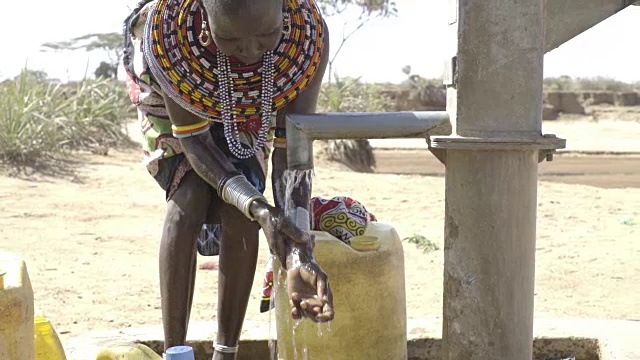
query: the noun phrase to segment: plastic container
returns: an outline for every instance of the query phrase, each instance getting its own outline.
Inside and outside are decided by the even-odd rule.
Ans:
[[[166,350],[165,355],[165,360],[195,360],[194,355],[193,349],[189,346],[176,346],[170,348]]]
[[[393,227],[383,223],[371,222],[362,236],[351,238],[351,247],[325,232],[312,232],[316,237],[315,258],[329,277],[334,297],[335,319],[327,325],[317,324],[308,319],[301,322],[291,319],[285,280],[281,273],[276,285],[276,316],[278,357],[285,360],[304,359],[331,359],[335,360],[372,359],[407,359],[406,305],[403,249],[401,241]],[[280,274],[279,268],[275,268],[274,274]]]
[[[43,314],[39,314],[34,317],[35,348],[36,356],[36,360],[66,360],[64,349],[58,336],[55,330],[48,319]]]
[[[12,254],[0,251],[0,277],[0,331],[0,360],[35,360],[34,341],[34,304],[33,293],[26,265],[24,261]]]
[[[141,344],[124,344],[122,345],[112,346],[102,350],[96,355],[96,360],[162,360],[162,357],[146,346]]]

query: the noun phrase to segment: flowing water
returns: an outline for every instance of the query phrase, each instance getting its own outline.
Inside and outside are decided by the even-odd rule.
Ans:
[[[314,172],[312,168],[308,170],[285,170],[282,180],[276,183],[279,194],[283,194],[284,198],[278,199],[281,204],[283,204],[285,212],[289,219],[299,228],[305,231],[311,230],[311,226],[309,212],[301,208],[297,208],[292,198],[292,193],[297,186],[305,185],[311,188]],[[308,331],[297,332],[301,322],[310,320],[297,320],[293,327],[292,332],[294,355],[294,360],[309,360],[309,354],[307,345],[308,341],[307,336],[309,336]],[[271,312],[276,310],[271,310],[269,314],[269,342],[270,356],[271,360],[278,360],[278,350],[272,335]],[[274,273],[274,284],[271,296],[271,302],[274,303],[280,283],[280,281],[285,281],[283,288],[286,288],[286,277],[284,273]],[[327,336],[330,331],[330,323],[325,324],[318,324],[318,330],[317,335],[322,338],[323,343],[326,347]],[[329,360],[332,356],[325,351]],[[299,350],[298,345],[302,348]]]
[[[310,231],[310,220],[308,212],[306,214],[300,213],[293,201],[292,196],[294,189],[302,185],[305,185],[311,188],[314,172],[312,168],[307,170],[284,170],[283,179],[277,183],[278,187],[284,186],[284,191],[280,191],[277,193],[284,194],[285,199],[280,199],[280,201],[284,206],[285,214],[300,228],[305,231]]]
[[[270,301],[270,305],[271,309],[268,311],[269,315],[269,339],[268,344],[270,356],[270,360],[278,360],[278,351],[276,342],[277,336],[277,328],[275,334],[271,332],[275,324],[275,320],[272,324],[272,315],[275,311],[275,301],[277,293],[279,288],[281,275],[280,269],[278,266],[278,271],[274,271],[273,276],[273,284]]]

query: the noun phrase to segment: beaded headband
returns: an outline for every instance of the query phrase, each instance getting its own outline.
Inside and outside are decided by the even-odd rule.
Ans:
[[[203,118],[214,121],[222,121],[222,104],[224,89],[219,90],[221,79],[217,62],[215,43],[205,47],[200,44],[198,38],[201,19],[199,0],[158,0],[151,12],[145,28],[145,54],[152,73],[164,91],[175,101],[189,111]],[[287,0],[291,30],[283,34],[278,46],[273,52],[274,68],[272,103],[272,110],[279,110],[296,98],[310,83],[317,71],[324,46],[324,24],[317,6],[314,0]],[[262,61],[248,66],[230,57],[230,79],[233,83],[236,121],[258,120],[261,110]]]

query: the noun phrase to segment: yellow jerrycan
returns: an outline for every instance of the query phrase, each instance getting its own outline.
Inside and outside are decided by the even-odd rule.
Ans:
[[[346,360],[407,359],[406,303],[403,247],[396,230],[390,225],[377,222],[369,222],[363,235],[351,238],[351,247],[326,232],[312,231],[316,238],[314,253],[317,262],[328,275],[334,299],[335,319],[328,324],[317,324],[307,319],[296,321],[291,318],[284,273],[275,265],[274,274],[278,274],[278,281],[274,284],[277,336],[278,358],[286,360],[303,359],[315,360],[320,359]]]
[[[36,355],[36,360],[66,360],[64,349],[58,336],[54,328],[48,319],[41,313],[37,313],[34,318],[35,347]]]
[[[95,360],[162,360],[162,357],[146,346],[142,344],[134,344],[121,344],[115,345],[102,349],[97,355]]]
[[[9,253],[0,251],[0,360],[35,360],[34,341],[34,304],[33,293],[25,261]]]

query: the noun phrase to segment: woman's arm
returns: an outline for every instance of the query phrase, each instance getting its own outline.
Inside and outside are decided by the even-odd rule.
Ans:
[[[284,266],[286,264],[287,250],[293,248],[290,244],[305,246],[310,243],[310,237],[287,220],[284,213],[281,209],[271,206],[260,192],[251,185],[245,177],[240,174],[226,156],[214,142],[210,133],[207,129],[196,135],[179,138],[186,157],[197,174],[217,191],[222,200],[235,206],[247,217],[258,222],[265,233],[271,249]],[[203,123],[203,119],[184,109],[169,97],[164,95],[165,104],[175,132],[188,132],[193,129],[195,125]]]
[[[237,173],[237,171],[227,157],[218,147],[214,142],[209,130],[200,134],[179,139],[184,151],[186,157],[197,174],[215,189],[218,189],[219,182],[227,175]],[[164,95],[164,99],[169,116],[173,125],[180,128],[202,123],[203,119],[186,110],[167,95]]]

